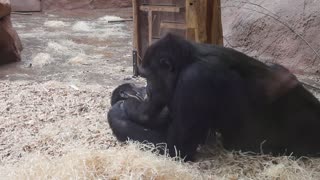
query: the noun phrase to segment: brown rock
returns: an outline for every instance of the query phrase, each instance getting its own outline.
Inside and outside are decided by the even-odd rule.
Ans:
[[[16,31],[13,29],[11,21],[10,15],[9,15],[0,19],[0,65],[18,61],[22,60],[20,54],[22,50],[22,47],[20,39]]]
[[[10,14],[11,11],[10,0],[0,0],[0,18],[1,18]]]

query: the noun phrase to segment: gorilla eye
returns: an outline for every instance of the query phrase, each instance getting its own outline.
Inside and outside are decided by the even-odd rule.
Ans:
[[[124,91],[120,91],[119,93],[122,98],[127,98],[128,97],[126,93]]]

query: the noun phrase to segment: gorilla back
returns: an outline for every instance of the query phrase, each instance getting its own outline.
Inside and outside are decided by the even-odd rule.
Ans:
[[[174,35],[168,34],[148,48],[139,69],[140,73],[147,81],[148,100],[143,102],[129,99],[124,102],[123,108],[130,121],[144,128],[153,123],[164,107],[169,107],[170,119],[167,129],[160,137],[151,138],[153,143],[163,141],[168,144],[170,155],[175,156],[175,148],[179,150],[182,156],[186,156],[187,160],[192,158],[199,144],[203,142],[209,130],[221,132],[224,146],[229,149],[260,152],[261,146],[265,153],[293,153],[299,155],[316,155],[320,150],[320,143],[311,139],[320,139],[320,103],[311,93],[304,88],[294,75],[285,68],[279,65],[268,66],[261,62],[244,54],[229,48],[221,47],[212,45],[192,43]],[[133,132],[126,126],[120,128],[126,137],[131,137],[135,140],[142,141],[145,139],[134,138],[139,134],[143,134],[142,130]]]

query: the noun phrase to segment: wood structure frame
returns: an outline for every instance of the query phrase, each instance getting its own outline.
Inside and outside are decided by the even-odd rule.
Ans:
[[[164,34],[170,32],[181,36],[187,39],[195,42],[212,44],[223,45],[223,37],[221,17],[221,10],[220,6],[221,4],[220,0],[132,0],[133,4],[134,33],[133,48],[133,57],[134,75],[138,76],[137,65],[140,64],[146,49],[150,45]]]

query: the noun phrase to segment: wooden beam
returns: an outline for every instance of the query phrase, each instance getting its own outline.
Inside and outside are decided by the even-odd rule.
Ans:
[[[139,57],[141,56],[140,53],[141,52],[140,45],[140,35],[139,18],[139,0],[132,0],[133,6],[133,16],[134,26],[133,43],[134,48],[137,52],[137,56]],[[138,57],[137,61],[139,65],[141,60]]]
[[[140,5],[140,10],[143,11],[147,11],[147,12],[151,11],[166,12],[173,12],[177,13],[181,11],[182,8],[181,7],[173,6],[167,6],[151,5],[142,5],[141,7]]]
[[[186,11],[185,18],[187,29],[186,34],[186,38],[189,40],[197,42],[196,39],[196,26],[197,22],[195,9],[193,5],[194,5],[195,0],[186,0]]]
[[[208,11],[209,7],[207,7],[208,1],[210,0],[198,0],[197,3],[194,3],[198,6],[196,6],[197,16],[197,29],[196,33],[199,42],[204,43],[209,43],[207,27],[208,19]]]
[[[160,24],[160,28],[171,29],[173,29],[186,30],[187,26],[186,28],[186,24],[182,23],[168,22],[161,22]]]
[[[148,36],[149,42],[149,47],[152,43],[153,29],[153,15],[152,11],[148,11],[148,32],[149,32]]]
[[[187,29],[188,29],[187,33],[187,37],[192,39],[192,36],[194,36],[194,42],[205,43],[216,44],[223,45],[222,22],[221,21],[221,4],[220,0],[186,0],[186,15]]]
[[[192,41],[196,41],[195,38],[195,28],[187,28],[186,31],[186,39]]]
[[[207,34],[207,8],[208,10],[207,4],[207,0],[186,0],[186,16],[187,28],[190,29],[194,29],[194,33],[195,37],[194,38],[196,42],[203,43],[207,43],[208,39]],[[188,37],[192,36],[190,35],[192,34],[187,34]]]
[[[223,31],[222,27],[221,12],[221,1],[219,0],[213,0],[213,5],[212,9],[213,9],[212,15],[212,19],[211,26],[212,27],[211,34],[211,43],[219,45],[224,45],[223,40]]]

